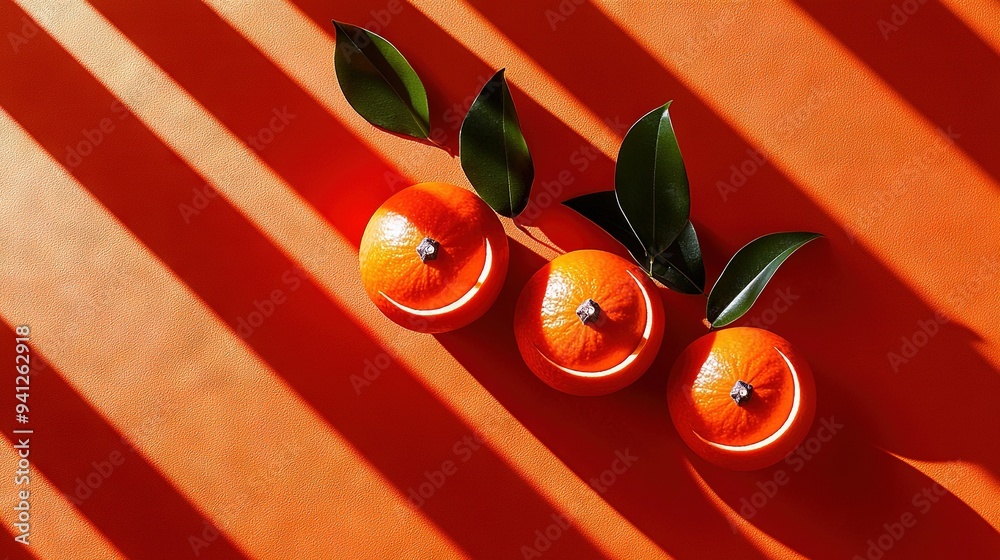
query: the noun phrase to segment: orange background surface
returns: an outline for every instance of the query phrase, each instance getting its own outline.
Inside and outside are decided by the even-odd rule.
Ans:
[[[1,556],[45,558],[526,558],[847,558],[1000,557],[1000,382],[1000,223],[997,101],[1000,97],[1000,12],[990,0],[729,3],[699,2],[210,0],[0,0],[0,158],[0,307],[3,354],[13,363],[15,325],[31,325],[31,547],[14,544],[14,379],[2,384]],[[557,251],[588,247],[622,251],[597,228],[552,201],[611,188],[617,148],[629,124],[668,99],[692,186],[692,217],[701,237],[710,284],[735,250],[758,235],[787,229],[826,233],[791,259],[746,317],[789,339],[813,365],[819,397],[814,436],[796,459],[750,474],[722,471],[693,456],[670,425],[664,395],[670,363],[686,345],[703,333],[704,299],[661,290],[668,321],[663,347],[652,369],[629,389],[601,398],[574,398],[548,389],[527,370],[517,353],[511,323],[515,299],[526,279]],[[532,204],[520,228],[504,219],[511,241],[511,268],[501,297],[485,317],[460,331],[433,337],[404,331],[381,316],[360,289],[356,250],[367,218],[393,191],[417,181],[440,180],[467,186],[458,161],[444,151],[377,131],[350,110],[335,81],[331,17],[381,32],[406,54],[429,90],[432,120],[454,150],[460,119],[483,81],[505,66],[537,172]],[[259,307],[271,312],[255,329],[241,326]]]

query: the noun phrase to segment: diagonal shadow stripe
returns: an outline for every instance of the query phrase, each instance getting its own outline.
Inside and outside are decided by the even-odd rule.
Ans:
[[[100,0],[90,3],[237,136],[255,148],[261,145],[256,136],[271,117],[273,109],[287,106],[297,118],[256,153],[349,240],[357,246],[368,217],[392,191],[408,184],[409,178],[388,185],[386,177],[399,177],[383,158],[366,150],[336,117],[210,9],[195,0],[183,0],[159,6],[110,0]],[[432,125],[455,150],[462,115],[482,84],[495,71],[455,41],[435,23],[412,7],[407,7],[393,18],[391,38],[403,50],[429,87]],[[589,141],[572,131],[530,97],[514,87],[519,114],[536,124],[526,134],[546,132],[531,144],[536,163],[537,186],[532,196],[557,192],[557,200],[588,189],[606,188],[612,165],[607,158],[588,159],[589,173],[576,175],[571,184],[558,185],[558,176],[572,167],[571,158],[576,151],[590,147]],[[334,9],[318,3],[310,6],[309,16],[322,11],[314,22],[332,38],[331,17],[364,22],[368,11],[362,4],[347,3]],[[435,180],[434,170],[420,168],[415,180]],[[449,52],[448,65],[437,64],[434,52]],[[163,32],[163,20],[176,21],[170,33]],[[338,90],[331,67],[330,90]],[[205,52],[201,44],[213,43],[212,52]]]
[[[14,536],[5,526],[0,529],[0,539],[3,543],[0,547],[1,560],[34,560],[38,557],[32,553],[29,547],[18,544],[14,541]]]
[[[887,460],[882,449],[933,460],[952,459],[958,454],[996,471],[1000,457],[967,428],[969,420],[941,420],[959,408],[978,419],[974,423],[994,421],[990,400],[973,388],[996,374],[973,348],[974,335],[956,323],[942,329],[933,348],[924,351],[905,385],[885,373],[885,351],[898,343],[895,334],[911,334],[919,321],[934,317],[935,312],[878,259],[836,234],[830,236],[833,253],[807,255],[781,272],[798,293],[811,293],[817,315],[810,318],[793,312],[781,317],[781,333],[800,333],[796,342],[818,359],[817,370],[828,372],[820,384],[838,396],[821,402],[821,414],[834,412],[863,427],[836,460],[819,469],[842,490],[828,494],[822,487],[798,488],[810,510],[846,519],[842,537],[866,539],[872,527],[866,521],[890,517],[893,505],[907,503],[912,488],[891,484],[894,473],[902,471],[895,459]],[[678,130],[685,130],[683,145],[692,178],[695,219],[709,226],[703,233],[707,269],[718,271],[741,242],[767,231],[811,228],[835,233],[842,228],[773,165],[762,167],[753,178],[753,192],[741,193],[738,204],[721,204],[712,187],[714,174],[744,160],[752,146],[601,12],[589,4],[580,5],[555,32],[549,26],[542,6],[528,2],[472,2],[474,6],[599,115],[620,108],[630,121],[667,99],[676,100]],[[691,510],[671,511],[678,489],[663,480],[665,469],[684,477],[670,453],[649,442],[666,445],[677,437],[655,425],[666,413],[662,397],[672,358],[696,333],[682,326],[670,325],[658,363],[632,388],[586,410],[556,395],[548,401],[534,394],[521,376],[495,374],[498,359],[506,366],[504,346],[513,347],[505,337],[495,353],[484,358],[474,347],[475,334],[465,330],[438,338],[504,404],[582,477],[598,468],[593,457],[580,451],[590,441],[603,438],[609,452],[622,442],[640,439],[657,468],[636,491],[607,499],[672,554],[699,554],[680,536],[710,525]],[[810,556],[823,555],[826,523],[813,524],[790,499],[756,522],[766,531]],[[996,545],[982,514],[959,502],[963,522],[927,525],[923,546],[933,543],[944,554],[947,540],[938,538],[961,529],[971,541],[988,548]],[[922,382],[937,386],[941,370],[962,377],[940,393],[933,419],[911,405],[920,393],[909,390]],[[664,301],[695,325],[704,311],[671,293]],[[873,515],[868,501],[844,490],[859,487],[879,489],[880,513]],[[695,546],[716,548],[718,554],[730,553],[735,547],[727,527],[719,537]],[[511,302],[502,295],[488,319],[503,323]],[[841,466],[854,460],[876,466],[855,476]],[[871,418],[868,409],[892,410],[888,417]],[[582,420],[579,427],[559,429],[569,417]],[[741,496],[727,489],[726,501],[738,505]],[[916,423],[924,430],[920,437],[908,437]],[[910,480],[931,484],[929,477],[919,474]],[[730,239],[722,240],[716,232],[726,231]],[[849,360],[840,350],[851,348]]]
[[[996,148],[996,132],[1000,126],[995,100],[1000,98],[1000,57],[946,7],[936,0],[905,2],[882,0],[863,3],[849,10],[839,9],[828,2],[797,0],[802,9],[814,18],[935,125],[956,135],[954,141],[990,175],[996,184],[1000,184],[1000,161]]]
[[[386,352],[289,260],[224,200],[217,200],[188,227],[176,209],[205,183],[136,119],[122,120],[80,164],[66,168],[237,332],[256,302],[278,288],[288,288],[288,300],[246,338],[247,343],[361,452],[405,495],[427,481],[425,473],[441,469],[444,460],[461,461],[468,455],[468,468],[462,468],[419,509],[472,555],[489,555],[500,549],[516,554],[520,545],[533,537],[533,532],[552,523],[553,506],[543,499],[490,448],[476,443],[474,454],[466,455],[466,437],[475,437],[475,429],[459,420],[402,365],[389,361],[376,387],[359,398],[348,376],[362,373],[368,362],[382,363]],[[6,90],[0,96],[3,106],[53,157],[64,159],[67,144],[104,117],[116,100],[48,36],[41,36],[12,62],[13,78],[26,87],[17,92]],[[560,547],[583,558],[601,556],[591,543],[574,530],[561,537]],[[75,92],[69,100],[63,93]]]
[[[122,552],[132,558],[185,558],[194,553],[188,537],[202,535],[207,523],[204,516],[148,461],[68,384],[55,366],[47,361],[46,371],[32,373],[30,426],[33,430],[31,461],[77,509]],[[210,546],[199,551],[207,558],[246,558],[221,532]],[[6,340],[14,340],[15,335],[11,326],[4,322],[0,334]],[[9,428],[3,433],[13,444],[17,443]],[[13,363],[13,345],[5,352]],[[57,534],[57,528],[46,528],[48,535]]]

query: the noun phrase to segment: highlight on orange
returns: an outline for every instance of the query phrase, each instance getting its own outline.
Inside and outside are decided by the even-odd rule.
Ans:
[[[439,333],[460,328],[480,317],[492,304],[504,283],[509,259],[507,239],[499,220],[487,204],[472,192],[446,183],[421,183],[402,190],[388,199],[372,216],[362,238],[359,257],[362,282],[370,298],[386,316],[401,326],[420,332]]]
[[[786,340],[766,330],[749,327],[738,327],[709,333],[690,344],[677,359],[670,374],[667,396],[671,418],[680,437],[702,458],[716,465],[735,470],[754,470],[769,466],[781,460],[801,443],[811,427],[816,407],[816,392],[812,372],[807,362]]]
[[[561,255],[541,268],[526,284],[518,300],[514,316],[514,331],[520,353],[531,370],[545,383],[558,390],[575,395],[603,395],[622,389],[636,380],[647,370],[659,351],[664,329],[664,312],[657,289],[651,279],[635,264],[610,253],[593,250],[579,250]]]
[[[0,248],[0,352],[23,376],[0,401],[5,452],[13,467],[0,485],[0,557],[17,558],[396,558],[1000,557],[1000,454],[985,427],[997,424],[995,396],[988,390],[1000,370],[1000,307],[990,304],[1000,271],[999,159],[995,158],[1000,41],[995,7],[983,0],[877,0],[847,11],[809,0],[768,3],[659,3],[504,0],[281,0],[256,4],[229,0],[0,0],[1,61],[11,87],[0,88]],[[828,239],[780,271],[756,256],[730,268],[741,242],[768,232],[822,232]],[[683,183],[686,239],[669,235],[663,193]],[[641,153],[619,149],[641,120]]]

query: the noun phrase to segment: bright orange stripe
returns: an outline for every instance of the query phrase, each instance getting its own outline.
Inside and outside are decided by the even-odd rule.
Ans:
[[[0,263],[0,277],[14,279],[0,296],[0,316],[30,318],[34,345],[84,397],[220,531],[255,557],[275,558],[294,552],[299,557],[327,556],[332,542],[345,555],[363,557],[378,549],[393,556],[419,541],[442,556],[459,554],[452,544],[421,516],[386,516],[384,511],[406,512],[405,497],[272,371],[180,281],[5,114],[0,112],[0,145],[18,165],[16,172],[4,167],[5,195],[11,202],[0,207],[0,218],[21,224],[17,231],[6,227],[0,237],[19,251]],[[291,503],[310,512],[274,530],[275,516],[288,511]],[[375,546],[355,537],[359,531],[387,536]],[[365,501],[357,500],[356,488],[365,488]],[[359,526],[330,520],[358,520]],[[105,320],[114,317],[113,328]]]
[[[337,232],[331,228],[290,187],[186,93],[95,12],[78,6],[71,24],[64,22],[48,30],[111,90],[120,96],[139,119],[213,184],[214,188],[304,268],[332,299],[363,325],[380,325],[386,322],[369,304],[352,270],[356,270],[355,249]],[[453,414],[476,428],[514,471],[553,504],[553,510],[579,520],[584,534],[589,538],[613,541],[619,550],[642,550],[655,555],[657,548],[587,486],[486,392],[448,352],[438,346],[428,347],[422,334],[378,329],[371,333],[395,360],[407,365]],[[260,20],[247,29],[237,20],[234,24],[274,57],[275,39]],[[320,76],[331,79],[328,59],[324,56],[314,76],[300,83],[318,84]],[[158,91],[155,104],[137,93],[140,87]],[[113,70],[126,59],[132,71],[126,76]],[[314,31],[293,30],[312,41]],[[281,59],[281,67],[305,70]],[[411,351],[416,345],[424,348],[418,356]],[[283,21],[299,21],[281,12]]]

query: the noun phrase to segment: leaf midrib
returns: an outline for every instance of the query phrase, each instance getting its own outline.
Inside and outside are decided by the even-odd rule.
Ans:
[[[510,215],[514,215],[514,209],[512,187],[511,169],[509,161],[509,155],[506,131],[506,125],[507,99],[508,95],[506,82],[503,72],[500,76],[501,84],[501,126],[503,142],[505,162],[505,170],[509,208]]]
[[[743,289],[733,297],[727,305],[722,308],[714,321],[712,321],[714,327],[716,321],[723,317],[730,308],[748,292],[754,284],[774,262],[785,259],[803,245],[814,238],[796,243],[769,260],[767,264],[761,269]],[[726,273],[724,269],[721,277]]]
[[[354,40],[338,21],[334,23],[344,34],[350,42],[372,65],[376,70],[383,81],[403,103],[407,113],[417,126],[420,131],[427,136],[430,132],[428,127],[424,126],[423,122],[414,112],[409,101],[409,95],[404,97],[396,88],[377,65]],[[373,34],[373,33],[361,27],[356,28],[367,34]]]
[[[666,105],[659,117],[657,125],[656,135],[653,148],[653,169],[651,190],[651,205],[652,209],[651,234],[651,247],[647,247],[649,274],[652,275],[653,263],[655,259],[660,253],[653,255],[649,254],[657,247],[657,236],[656,213],[657,207],[656,203],[657,195],[657,173],[658,169],[657,160],[659,153],[659,146],[663,119],[667,112],[667,107]]]

